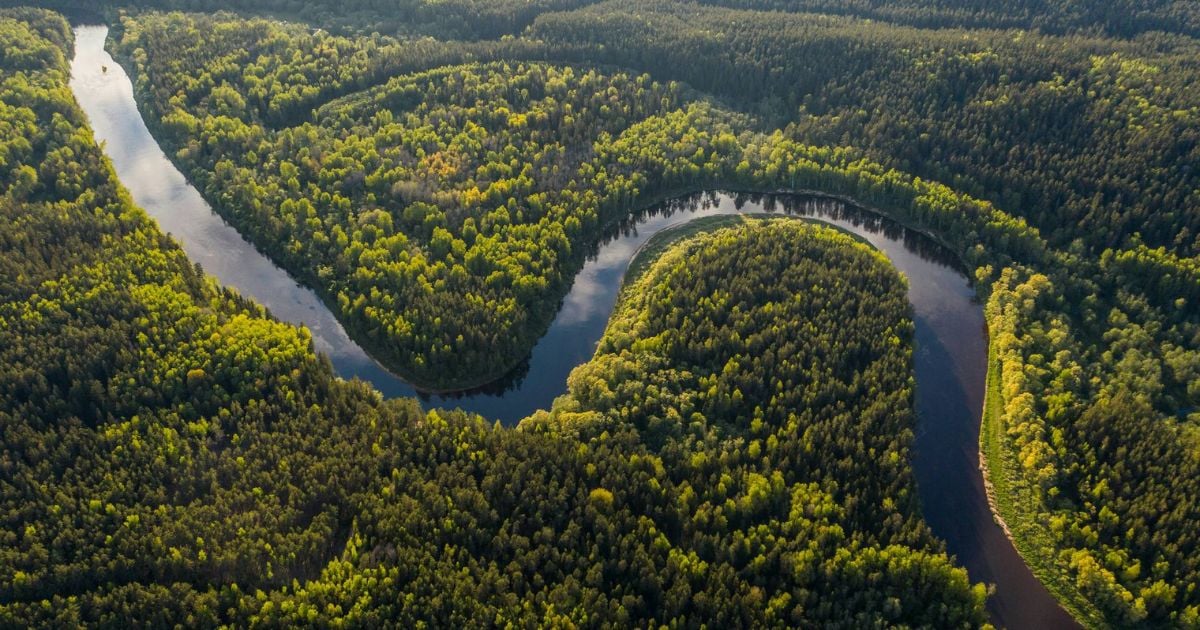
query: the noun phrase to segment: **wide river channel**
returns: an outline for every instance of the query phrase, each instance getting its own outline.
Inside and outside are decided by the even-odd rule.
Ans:
[[[578,274],[552,325],[522,365],[503,381],[475,391],[448,395],[424,394],[385,369],[356,344],[312,290],[297,283],[218,216],[165,155],[141,118],[128,75],[105,50],[106,26],[77,26],[71,86],[123,184],[131,191],[134,200],[182,245],[189,257],[226,285],[266,306],[276,318],[309,328],[317,351],[328,355],[340,376],[366,380],[387,397],[418,396],[426,407],[460,407],[512,425],[565,392],[567,376],[574,367],[590,359],[612,313],[625,270],[639,246],[658,231],[708,215],[773,212],[813,218],[852,231],[883,251],[907,278],[915,322],[916,407],[918,418],[913,462],[925,519],[975,580],[996,585],[988,607],[995,623],[1012,628],[1062,628],[1076,625],[1029,570],[991,516],[979,468],[978,441],[986,373],[987,339],[983,314],[965,275],[955,266],[954,257],[931,240],[875,214],[839,200],[809,195],[741,195],[714,191],[674,200],[643,212],[611,231]]]

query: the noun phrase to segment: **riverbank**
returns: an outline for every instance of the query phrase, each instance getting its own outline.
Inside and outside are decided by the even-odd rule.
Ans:
[[[684,224],[664,229],[653,236],[635,251],[624,276],[623,285],[636,281],[647,268],[667,249],[673,244],[704,232],[754,219],[775,219],[786,218],[805,222],[836,230],[874,249],[878,250],[870,241],[855,233],[825,222],[804,217],[785,214],[759,213],[755,214],[726,215],[700,218]]]
[[[1003,417],[1002,367],[993,343],[989,345],[987,382],[980,434],[980,470],[983,477],[989,505],[997,524],[1036,577],[1080,625],[1090,628],[1106,628],[1103,616],[1055,564],[1056,547],[1049,538],[1048,525],[1036,508],[1038,498],[1021,476],[1015,454],[1008,448]]]
[[[871,212],[835,194],[778,197],[779,190],[693,195],[682,203],[673,201],[656,211],[656,203],[697,189],[694,185],[641,197],[637,211],[610,208],[604,231],[593,247],[580,246],[581,265],[546,332],[533,347],[527,373],[510,390],[455,398],[423,397],[420,402],[427,407],[455,406],[512,424],[539,409],[547,408],[565,389],[567,374],[592,356],[612,312],[622,280],[633,254],[657,232],[709,216],[736,215],[786,209],[793,216],[809,218],[855,233],[878,247],[907,278],[917,332],[916,374],[919,419],[914,462],[923,507],[930,512],[932,528],[977,580],[997,583],[997,623],[1019,627],[1031,615],[1052,616],[1060,608],[1039,585],[993,522],[983,492],[977,458],[987,350],[982,311],[968,278],[958,264],[962,256],[883,213]],[[141,115],[123,69],[111,68],[102,76],[98,67],[110,58],[93,49],[81,63],[95,75],[77,98],[89,102],[106,150],[134,198],[182,243],[190,257],[227,284],[258,300],[283,320],[309,326],[318,349],[329,354],[340,376],[364,378],[386,397],[413,396],[415,390],[381,368],[342,328],[323,297],[298,283],[226,224],[164,154]],[[215,239],[206,229],[220,232],[226,240]]]
[[[628,207],[604,212],[604,220],[587,243],[573,243],[573,253],[565,262],[560,279],[547,288],[544,299],[525,306],[528,325],[514,328],[510,332],[523,350],[494,356],[495,368],[467,376],[457,376],[420,374],[401,367],[408,357],[402,350],[391,345],[386,335],[372,332],[378,329],[378,322],[364,321],[342,312],[334,288],[321,280],[305,260],[260,238],[258,232],[238,212],[209,191],[204,173],[180,158],[161,123],[161,113],[156,110],[150,97],[141,87],[138,65],[115,45],[122,30],[119,25],[111,27],[104,48],[130,77],[135,102],[144,122],[159,146],[170,149],[163,154],[201,195],[213,210],[241,234],[261,254],[274,261],[283,261],[281,268],[298,283],[310,288],[330,312],[334,312],[347,335],[383,369],[409,384],[418,395],[448,397],[469,396],[503,387],[505,381],[515,381],[538,341],[546,335],[570,290],[574,278],[587,262],[587,253],[596,250],[602,241],[624,224],[635,222],[648,210],[668,200],[706,190],[718,190],[757,195],[798,195],[832,199],[863,209],[920,234],[945,248],[950,246],[937,236],[919,227],[907,224],[890,213],[863,204],[848,196],[822,191],[765,186],[757,189],[731,177],[717,177],[703,183],[664,187],[640,194]],[[962,252],[950,250],[961,262]]]

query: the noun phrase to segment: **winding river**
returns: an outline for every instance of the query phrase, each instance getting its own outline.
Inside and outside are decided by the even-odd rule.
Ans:
[[[189,257],[222,282],[268,307],[273,316],[310,329],[317,350],[329,356],[339,376],[366,380],[386,396],[418,396],[426,407],[462,407],[510,425],[539,408],[547,408],[564,390],[570,369],[590,359],[612,311],[627,264],[640,245],[658,231],[705,216],[751,212],[779,212],[814,218],[854,232],[884,252],[909,281],[908,297],[914,308],[917,427],[913,463],[926,520],[974,579],[997,585],[988,607],[995,623],[1014,628],[1058,628],[1076,625],[1034,577],[991,517],[978,464],[978,436],[986,373],[987,340],[982,310],[967,279],[954,265],[952,256],[926,237],[838,199],[798,195],[740,195],[716,191],[688,196],[655,207],[613,230],[578,274],[552,325],[522,365],[503,381],[480,390],[450,395],[423,394],[382,367],[359,347],[315,294],[272,263],[210,209],[209,205],[165,156],[140,116],[128,76],[104,49],[107,27],[82,25],[75,30],[76,44],[70,85],[122,181],[138,204],[181,244]]]

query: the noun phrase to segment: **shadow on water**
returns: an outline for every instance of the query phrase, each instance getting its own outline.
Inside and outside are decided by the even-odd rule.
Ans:
[[[320,299],[260,253],[211,209],[160,149],[138,112],[128,75],[104,50],[107,28],[100,26],[77,27],[71,86],[121,180],[141,207],[180,243],[190,258],[223,283],[267,307],[278,319],[309,328],[317,351],[329,356],[340,377],[365,379],[386,397],[417,396],[425,406],[459,407],[511,425],[564,394],[569,371],[590,359],[612,313],[627,266],[640,246],[657,232],[701,217],[747,213],[778,213],[815,219],[852,232],[881,250],[907,278],[916,331],[916,407],[919,417],[914,448],[914,467],[925,517],[975,579],[998,585],[988,607],[997,623],[1014,627],[1066,627],[1072,621],[1037,582],[990,516],[978,466],[978,433],[985,379],[987,343],[982,310],[966,277],[956,266],[954,256],[928,237],[877,214],[829,196],[744,194],[710,191],[672,199],[616,223],[591,250],[548,330],[521,364],[505,378],[484,388],[453,394],[424,394],[383,368],[355,343]]]

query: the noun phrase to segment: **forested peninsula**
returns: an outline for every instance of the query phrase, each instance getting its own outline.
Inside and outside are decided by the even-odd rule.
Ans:
[[[611,226],[662,199],[715,186],[744,191],[814,190],[853,199],[934,238],[969,270],[986,313],[991,351],[981,441],[997,511],[1033,572],[1080,623],[1090,627],[1200,627],[1200,168],[1200,25],[1192,3],[1167,0],[1082,6],[1029,2],[666,1],[398,2],[385,12],[375,2],[131,2],[101,8],[147,121],[165,149],[218,212],[271,258],[321,295],[355,339],[403,377],[435,390],[481,385],[512,369],[546,330],[577,273]],[[923,523],[912,477],[912,330],[902,279],[880,254],[840,233],[790,220],[722,221],[645,253],[628,282],[594,358],[577,369],[557,402],[511,429],[460,411],[423,410],[415,400],[385,400],[366,383],[340,380],[308,335],[206,277],[124,192],[67,86],[73,34],[65,17],[46,9],[0,9],[0,436],[0,625],[229,624],[743,626],[982,626],[986,596]],[[85,3],[39,3],[69,13]]]

